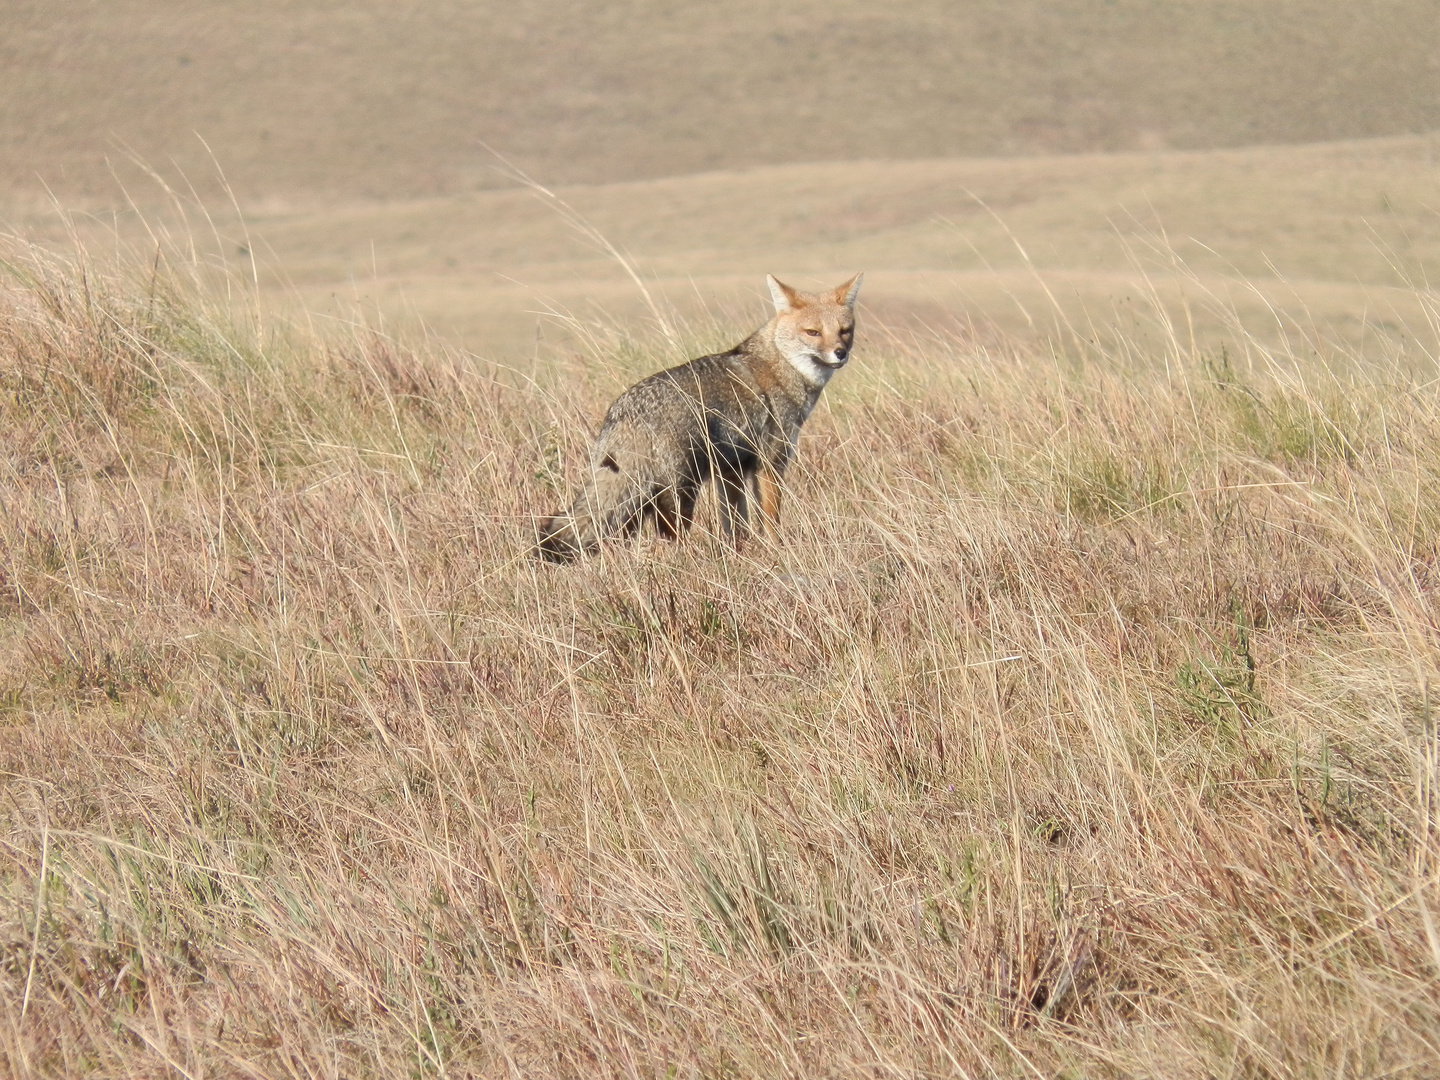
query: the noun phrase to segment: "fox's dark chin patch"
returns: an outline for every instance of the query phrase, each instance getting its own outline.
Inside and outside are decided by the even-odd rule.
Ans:
[[[848,363],[848,357],[840,360],[833,360],[821,355],[809,354],[804,358],[811,362],[816,367],[828,373],[837,371]]]

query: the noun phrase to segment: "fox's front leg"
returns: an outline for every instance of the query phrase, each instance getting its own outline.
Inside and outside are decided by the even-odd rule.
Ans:
[[[778,540],[778,531],[781,494],[778,474],[771,468],[762,465],[754,475],[756,495],[759,511],[759,525],[762,535],[771,540]]]

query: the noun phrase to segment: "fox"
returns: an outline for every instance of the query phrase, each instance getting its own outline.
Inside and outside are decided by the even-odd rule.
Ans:
[[[858,273],[835,289],[815,294],[798,291],[767,274],[766,280],[775,310],[769,321],[733,348],[657,372],[629,387],[609,406],[593,446],[585,478],[570,507],[540,523],[534,553],[545,562],[568,563],[597,552],[604,541],[635,536],[649,520],[663,539],[676,540],[692,526],[698,496],[707,481],[716,485],[723,533],[737,543],[756,530],[771,540],[778,536],[781,480],[794,455],[799,434],[827,383],[852,357],[855,329],[855,305],[864,274]]]

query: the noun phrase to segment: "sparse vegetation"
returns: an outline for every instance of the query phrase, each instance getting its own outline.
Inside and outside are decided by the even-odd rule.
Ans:
[[[1413,343],[1362,365],[1332,352],[1276,353],[1237,329],[1224,354],[1088,346],[1082,355],[937,338],[920,347],[869,339],[805,431],[779,546],[731,550],[703,528],[681,546],[649,540],[565,570],[526,560],[533,516],[553,510],[599,409],[623,382],[602,356],[556,359],[541,383],[431,343],[416,349],[366,329],[321,338],[220,299],[201,271],[171,251],[134,268],[10,247],[0,294],[0,820],[0,1056],[13,1076],[1328,1076],[1433,1075],[1440,1056],[1440,734],[1435,715],[1440,524],[1440,404],[1433,353]],[[651,367],[677,358],[653,343]]]
[[[1159,148],[1196,149],[1411,134],[1440,127],[1440,36],[1429,0],[1390,0],[1363,9],[1333,0],[1202,0],[1182,5],[1129,0],[972,0],[962,5],[926,0],[879,6],[859,0],[792,0],[782,10],[760,0],[732,0],[724,6],[639,1],[621,7],[555,0],[543,4],[482,4],[435,0],[415,10],[376,0],[331,7],[267,0],[217,7],[188,0],[113,0],[60,14],[44,0],[9,0],[0,52],[0,189],[43,190],[36,177],[70,197],[112,194],[112,139],[156,162],[176,160],[193,176],[209,174],[210,152],[192,137],[201,132],[238,188],[258,198],[401,199],[467,192],[486,182],[485,141],[549,182],[586,185],[797,161],[822,163]],[[1388,211],[1383,189],[1366,211]]]

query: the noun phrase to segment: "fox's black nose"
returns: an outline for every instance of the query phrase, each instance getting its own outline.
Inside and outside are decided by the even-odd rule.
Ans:
[[[847,358],[848,350],[843,346],[837,346],[834,350],[833,354],[837,362],[843,361]]]

